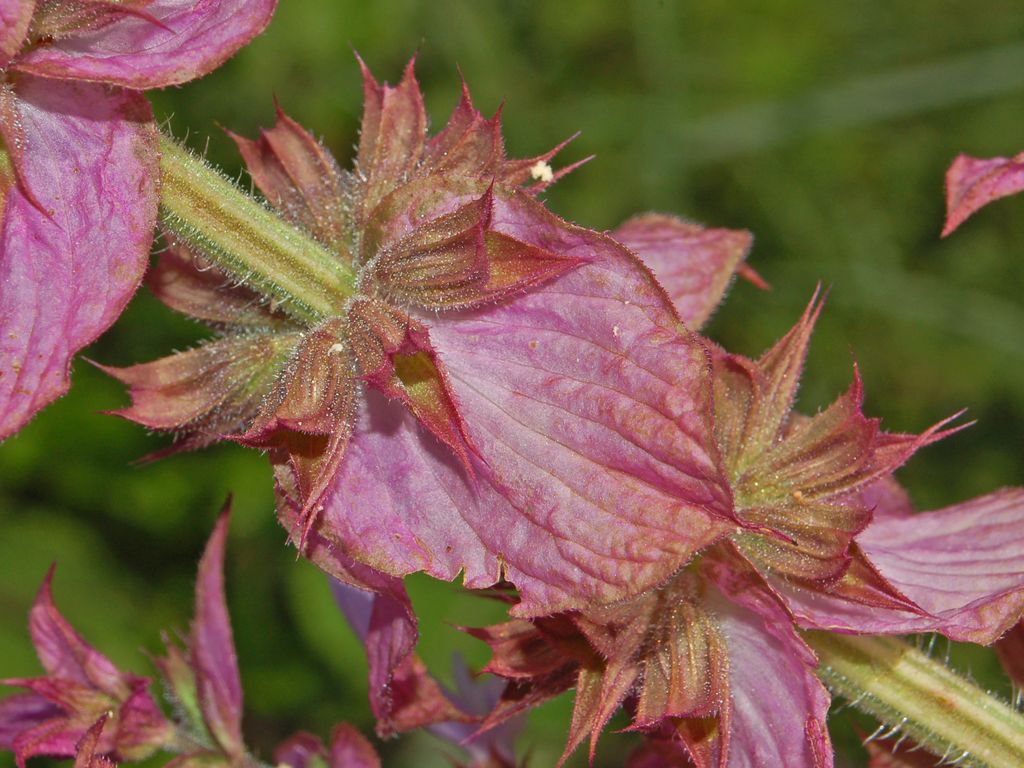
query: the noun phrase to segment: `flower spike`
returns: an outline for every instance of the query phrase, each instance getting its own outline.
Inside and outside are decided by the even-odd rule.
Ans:
[[[124,414],[180,434],[179,446],[190,449],[223,437],[268,450],[274,466],[280,518],[308,558],[324,545],[396,578],[419,569],[448,580],[462,572],[468,586],[487,586],[505,578],[521,589],[520,610],[539,613],[622,598],[664,580],[702,548],[735,528],[713,438],[709,350],[702,339],[685,332],[660,286],[624,247],[609,237],[568,224],[547,211],[531,194],[528,167],[506,157],[498,117],[483,118],[464,91],[448,125],[431,139],[411,62],[397,86],[378,82],[363,64],[365,107],[355,172],[336,172],[325,149],[278,109],[275,126],[254,140],[236,139],[268,201],[355,275],[352,295],[332,298],[315,316],[287,318],[205,266],[202,243],[176,244],[155,271],[158,294],[172,306],[211,323],[219,338],[179,357],[113,372],[132,387],[133,404]]]

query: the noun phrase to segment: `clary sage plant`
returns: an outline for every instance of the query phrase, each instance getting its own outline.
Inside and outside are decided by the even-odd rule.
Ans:
[[[1024,489],[1004,489],[932,512],[915,512],[893,473],[918,450],[959,430],[950,418],[910,435],[888,432],[863,412],[863,383],[855,367],[849,389],[816,415],[794,408],[804,361],[825,297],[817,292],[789,332],[756,360],[730,353],[699,333],[735,276],[768,286],[744,261],[752,241],[748,232],[706,228],[670,215],[644,213],[606,234],[569,223],[548,210],[538,195],[575,167],[556,167],[560,146],[533,158],[508,157],[499,120],[475,109],[466,86],[448,121],[432,134],[412,62],[395,86],[378,81],[364,64],[361,138],[350,170],[285,112],[255,139],[232,134],[260,196],[248,194],[156,127],[142,90],[185,82],[215,68],[266,26],[273,0],[0,0],[0,437],[8,437],[67,389],[70,359],[112,323],[142,281],[165,305],[209,325],[213,338],[193,349],[106,372],[125,384],[131,401],[118,415],[174,437],[160,456],[228,440],[266,452],[274,472],[278,517],[296,551],[330,575],[338,604],[368,649],[371,706],[382,737],[424,727],[462,747],[467,767],[523,765],[513,742],[524,712],[569,689],[576,693],[562,760],[587,740],[592,760],[611,717],[621,710],[644,741],[631,766],[831,766],[827,716],[833,694],[847,698],[922,749],[963,765],[1024,766],[1024,716],[898,637],[927,632],[998,647],[1011,676],[1024,683]],[[51,598],[51,571],[30,613],[29,628],[45,675],[5,681],[24,690],[0,701],[0,741],[21,763],[37,755],[71,758],[82,768],[135,762],[163,752],[175,767],[263,765],[247,747],[241,725],[243,698],[221,575],[229,520],[225,509],[200,562],[192,632],[155,661],[168,701],[162,708],[145,678],[120,670],[67,624]],[[465,630],[491,646],[490,664],[457,692],[444,691],[414,653],[419,625],[401,579],[421,571],[505,602],[507,622]],[[989,200],[1024,188],[1021,160],[960,158],[949,172],[949,232]],[[275,765],[344,768],[381,764],[372,742],[344,723],[327,740],[300,732],[273,755]],[[876,765],[896,765],[884,741],[872,745]],[[147,270],[154,236],[167,243]]]

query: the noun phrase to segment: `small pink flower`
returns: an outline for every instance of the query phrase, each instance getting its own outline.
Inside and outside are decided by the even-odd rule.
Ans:
[[[39,410],[68,390],[71,357],[111,325],[137,288],[145,269],[156,221],[159,177],[157,136],[149,104],[137,90],[183,83],[215,68],[266,27],[277,0],[131,0],[115,3],[102,0],[0,0],[0,209],[0,440],[16,432]]]
[[[94,750],[125,760],[140,760],[163,746],[172,734],[172,728],[149,693],[150,680],[119,671],[107,658],[85,642],[58,612],[53,602],[51,588],[52,568],[40,590],[29,616],[29,625],[35,649],[46,672],[44,677],[9,679],[4,684],[26,688],[29,693],[12,696],[0,702],[0,748],[13,750],[20,767],[31,756],[73,757],[78,745],[100,716],[111,713],[101,734],[97,730],[91,738]]]
[[[381,764],[379,756],[369,741],[351,725],[343,723],[336,726],[332,732],[330,749],[326,749],[319,738],[306,732],[298,732],[278,746],[274,753],[274,763],[278,766],[288,766],[292,768],[380,768]]]

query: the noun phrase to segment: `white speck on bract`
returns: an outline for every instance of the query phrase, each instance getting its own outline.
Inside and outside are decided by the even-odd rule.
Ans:
[[[538,160],[529,170],[533,179],[546,183],[553,181],[554,175],[552,167],[546,162],[542,160]]]
[[[337,355],[342,353],[345,348],[343,344],[339,343],[335,343],[330,347],[328,349],[328,355]]]

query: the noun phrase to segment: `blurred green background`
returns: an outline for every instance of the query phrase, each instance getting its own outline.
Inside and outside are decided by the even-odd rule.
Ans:
[[[860,362],[868,393],[867,410],[892,430],[918,430],[965,406],[978,425],[916,458],[900,475],[925,510],[1024,479],[1024,199],[1005,201],[983,212],[947,241],[940,241],[944,170],[956,153],[1009,154],[1024,148],[1024,5],[1010,0],[851,3],[787,0],[770,3],[563,0],[556,3],[285,0],[266,34],[223,68],[200,82],[152,96],[159,117],[233,175],[241,163],[218,125],[249,135],[273,120],[272,96],[348,163],[362,105],[355,48],[380,77],[395,81],[409,56],[418,51],[418,72],[436,128],[456,103],[460,66],[482,111],[504,106],[507,147],[519,156],[537,153],[578,130],[583,132],[559,160],[598,157],[545,196],[555,212],[593,228],[610,228],[635,211],[669,210],[712,225],[750,228],[757,237],[750,261],[775,288],[768,294],[737,284],[708,333],[734,351],[755,355],[790,327],[819,281],[832,288],[806,373],[800,406],[813,412],[849,384],[852,357]],[[276,741],[299,726],[324,735],[341,718],[370,731],[363,652],[335,611],[321,576],[288,548],[273,516],[269,471],[259,454],[224,446],[139,467],[132,462],[167,441],[100,412],[125,403],[120,387],[79,360],[72,392],[0,449],[0,676],[31,675],[38,669],[25,631],[25,613],[48,564],[57,560],[56,599],[73,623],[120,664],[143,672],[163,627],[187,628],[195,563],[225,495],[235,493],[227,583],[247,699],[248,740],[268,759]],[[488,654],[450,626],[496,621],[495,607],[417,577],[409,584],[423,619],[422,655],[446,679],[453,648],[480,665]],[[111,365],[139,362],[191,345],[203,332],[141,293],[120,322],[85,354]],[[564,740],[570,701],[565,697],[534,716],[520,744],[540,767],[553,764]],[[384,745],[387,765],[448,766],[436,740],[420,735]],[[1006,691],[989,651],[955,649],[954,658],[987,686]],[[621,765],[631,737],[608,735],[601,744],[599,765]],[[836,730],[841,766],[865,760],[850,726]]]

